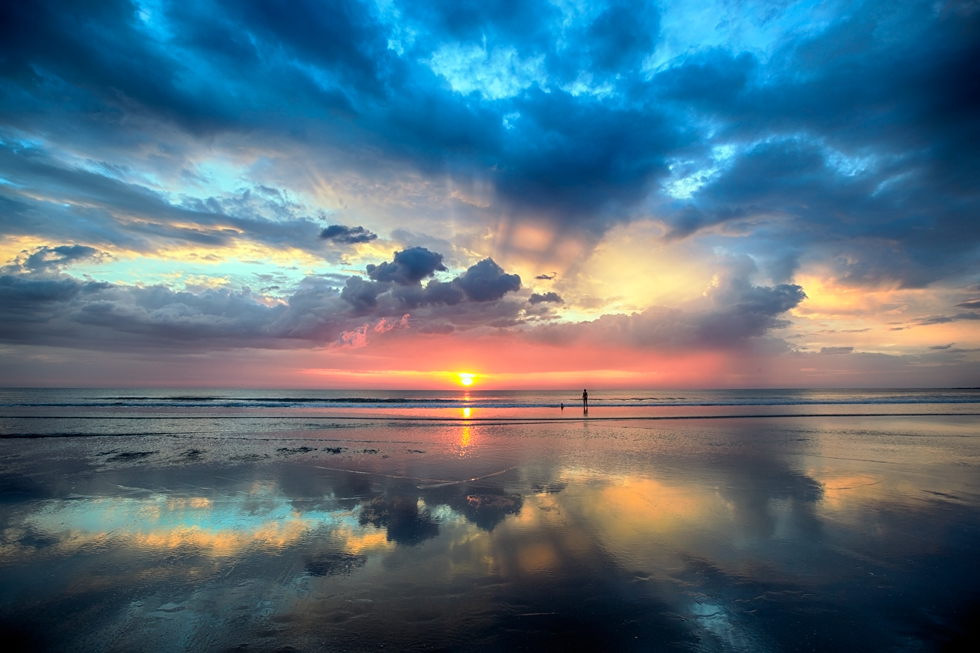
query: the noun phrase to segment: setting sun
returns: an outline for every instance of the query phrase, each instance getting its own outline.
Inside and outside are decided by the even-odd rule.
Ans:
[[[469,386],[473,384],[475,378],[475,374],[465,373],[458,373],[457,376],[461,384],[465,386]]]

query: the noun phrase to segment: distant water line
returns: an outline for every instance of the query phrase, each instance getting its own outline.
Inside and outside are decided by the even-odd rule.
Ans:
[[[219,409],[313,409],[317,408],[402,409],[462,408],[479,409],[536,409],[580,406],[580,396],[567,391],[416,391],[244,391],[240,390],[191,392],[186,390],[158,390],[135,393],[115,390],[65,389],[2,389],[0,393],[0,408],[65,409],[69,408],[134,409],[204,408]],[[980,388],[957,389],[855,390],[710,390],[688,391],[590,391],[591,408],[615,409],[667,407],[671,408],[777,406],[851,406],[980,404]]]

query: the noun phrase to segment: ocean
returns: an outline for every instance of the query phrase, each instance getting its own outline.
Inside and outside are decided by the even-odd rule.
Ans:
[[[296,409],[342,409],[361,408],[392,409],[475,408],[496,410],[513,409],[555,409],[563,403],[570,408],[582,405],[581,390],[528,391],[472,390],[412,391],[370,390],[233,390],[143,389],[137,390],[107,389],[0,389],[0,409],[17,408],[67,409],[84,408],[120,409],[213,408]],[[590,408],[630,409],[638,411],[664,407],[883,406],[899,407],[932,405],[935,412],[942,412],[958,405],[980,405],[980,388],[957,388],[953,389],[877,389],[703,390],[664,391],[660,390],[592,390],[589,396]]]
[[[980,389],[589,391],[589,411],[582,410],[581,391],[396,391],[0,389],[0,639],[24,650],[104,651],[335,650],[530,650],[545,649],[745,651],[822,650],[943,650],[976,642],[980,599]]]

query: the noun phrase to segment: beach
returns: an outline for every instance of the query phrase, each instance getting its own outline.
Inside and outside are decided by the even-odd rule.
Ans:
[[[756,392],[590,392],[588,416],[572,393],[383,393],[216,391],[4,391],[0,392],[0,619],[4,639],[26,650],[118,651],[329,650],[501,650],[582,647],[602,650],[792,651],[797,650],[938,650],[974,639],[980,590],[980,391]]]

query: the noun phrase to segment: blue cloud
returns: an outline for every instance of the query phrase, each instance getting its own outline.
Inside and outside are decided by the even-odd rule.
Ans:
[[[437,271],[443,271],[447,269],[442,263],[443,256],[422,247],[414,247],[394,253],[392,263],[384,262],[378,265],[368,264],[367,269],[368,276],[373,280],[379,282],[392,282],[404,286],[416,284],[425,278],[431,276]]]
[[[528,302],[533,305],[541,303],[556,303],[560,304],[564,303],[563,297],[554,292],[548,292],[543,294],[533,293],[529,297]]]
[[[492,301],[502,298],[506,293],[518,290],[521,286],[521,281],[518,275],[505,273],[503,269],[490,258],[486,258],[471,267],[461,276],[456,278],[455,282],[471,300],[479,302]]]
[[[369,231],[361,226],[349,227],[345,225],[331,225],[320,231],[320,238],[343,244],[348,244],[365,243],[377,239],[377,234]]]
[[[764,335],[802,295],[792,277],[804,262],[825,264],[840,283],[929,287],[939,283],[976,285],[980,260],[980,148],[980,14],[967,3],[951,3],[939,12],[931,1],[850,3],[816,21],[807,6],[769,7],[740,38],[721,20],[678,20],[677,7],[647,2],[569,3],[505,0],[334,2],[254,0],[156,4],[121,1],[27,0],[0,5],[0,235],[53,243],[23,270],[51,275],[94,251],[162,251],[179,244],[220,249],[242,241],[326,257],[343,255],[323,242],[366,242],[382,231],[363,216],[329,216],[290,200],[295,169],[351,173],[376,187],[404,180],[485,188],[486,200],[465,219],[544,223],[556,233],[586,234],[594,242],[615,225],[640,217],[663,221],[668,239],[725,237],[727,248],[758,258],[773,285],[747,289],[717,316],[739,321],[738,333]],[[520,311],[510,304],[521,281],[488,258],[450,281],[429,278],[445,268],[441,253],[409,247],[355,280],[296,292],[290,301],[311,302],[303,323],[343,326],[350,315],[388,315],[414,306],[431,312],[434,325],[456,324],[454,318],[518,324]],[[213,154],[250,161],[233,181],[212,182],[192,164]],[[723,340],[706,313],[696,320],[702,341]],[[249,175],[294,163],[272,187]],[[446,223],[432,222],[411,231],[438,232]]]

